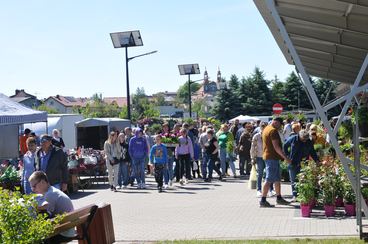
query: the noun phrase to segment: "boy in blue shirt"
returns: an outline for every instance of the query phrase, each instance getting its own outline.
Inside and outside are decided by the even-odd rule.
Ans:
[[[163,171],[167,164],[168,157],[167,156],[167,149],[165,145],[161,143],[161,139],[162,139],[161,135],[157,135],[155,139],[156,139],[156,144],[152,146],[151,150],[150,151],[150,160],[154,165],[154,171],[155,179],[158,185],[158,191],[162,193],[163,179]]]

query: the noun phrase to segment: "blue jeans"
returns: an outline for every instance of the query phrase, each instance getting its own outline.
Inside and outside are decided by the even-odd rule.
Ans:
[[[202,152],[202,157],[201,168],[203,179],[206,179],[207,177],[207,169],[208,157],[206,153],[204,152]]]
[[[136,159],[132,159],[132,164],[134,169],[135,177],[137,181],[138,184],[145,183],[145,158],[140,158],[142,159],[134,158]]]
[[[226,157],[227,153],[226,152],[226,148],[220,148],[219,151],[220,162],[222,174],[225,175],[226,169]]]
[[[166,168],[165,166],[163,173],[164,171],[164,180],[165,184],[168,184],[169,181],[173,179],[173,167],[174,157],[172,156],[170,157],[169,155],[168,159],[168,163]]]
[[[290,179],[292,191],[293,196],[297,197],[297,192],[295,187],[296,183],[296,178],[297,176],[300,172],[301,167],[299,163],[298,165],[293,164],[289,164],[288,166]]]
[[[221,179],[221,173],[220,171],[215,164],[217,157],[217,155],[208,155],[207,153],[206,157],[208,161],[208,179],[212,179],[212,174],[214,169],[219,176]]]
[[[118,183],[120,187],[122,185],[127,186],[129,184],[129,180],[128,167],[128,162],[120,162],[118,178]]]
[[[262,181],[265,167],[265,163],[262,157],[256,157],[257,169],[257,191],[262,191]],[[271,184],[270,187],[270,191],[274,190],[273,189],[273,184]]]

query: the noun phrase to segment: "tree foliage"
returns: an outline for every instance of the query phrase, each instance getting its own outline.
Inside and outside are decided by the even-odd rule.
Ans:
[[[181,86],[179,88],[177,91],[177,103],[186,104],[190,103],[189,102],[189,100],[188,81]],[[201,86],[200,84],[196,83],[191,83],[191,92],[192,94],[198,91]]]

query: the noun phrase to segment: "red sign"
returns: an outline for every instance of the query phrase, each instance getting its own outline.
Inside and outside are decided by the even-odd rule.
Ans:
[[[273,108],[273,113],[276,114],[281,114],[283,110],[283,106],[281,104],[277,103],[273,105],[272,110]]]

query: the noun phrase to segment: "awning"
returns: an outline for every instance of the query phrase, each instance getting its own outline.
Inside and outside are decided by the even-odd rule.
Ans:
[[[0,125],[5,125],[20,124],[47,121],[47,113],[45,112],[34,110],[24,106],[18,103],[13,101],[5,95],[0,93]]]
[[[353,83],[368,51],[368,0],[275,0],[275,5],[278,12],[290,38],[299,56],[304,67],[309,75],[351,84]],[[294,64],[292,57],[267,6],[265,0],[253,0],[272,33],[277,43],[289,64]],[[360,84],[368,83],[368,72],[366,71]]]

